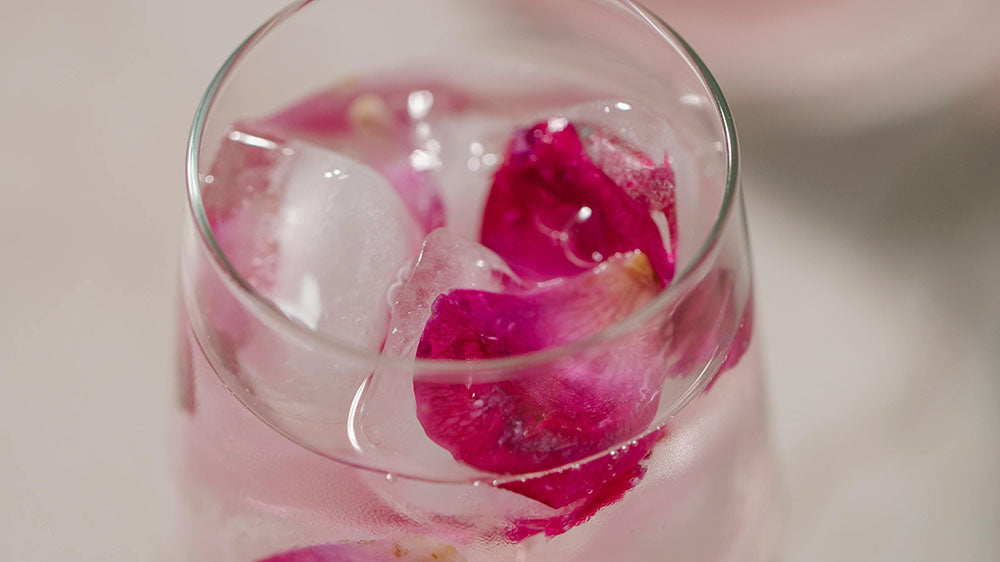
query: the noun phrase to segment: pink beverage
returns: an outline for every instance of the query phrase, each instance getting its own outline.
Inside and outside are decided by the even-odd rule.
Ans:
[[[245,562],[382,561],[772,560],[776,557],[777,511],[752,305],[750,269],[736,171],[736,146],[725,103],[691,54],[644,13],[614,2],[553,2],[540,11],[461,7],[449,2],[376,2],[374,7],[320,1],[291,6],[244,44],[211,85],[195,124],[189,163],[192,214],[183,249],[178,425],[179,559]],[[591,28],[595,17],[608,29],[607,38],[578,33]],[[340,56],[350,46],[373,60],[360,63]],[[399,40],[387,47],[367,35],[380,32]],[[433,42],[423,32],[436,24]],[[626,29],[636,41],[620,41]]]

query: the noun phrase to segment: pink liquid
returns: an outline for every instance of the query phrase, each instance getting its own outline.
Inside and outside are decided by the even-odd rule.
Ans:
[[[646,470],[620,497],[581,521],[553,533],[512,533],[516,521],[553,519],[573,508],[554,508],[486,480],[458,479],[442,474],[443,483],[337,462],[337,449],[297,435],[291,440],[249,410],[226,385],[268,415],[269,381],[245,369],[259,342],[226,298],[212,272],[198,279],[201,306],[226,321],[188,324],[186,314],[180,348],[181,404],[179,419],[182,559],[251,562],[310,545],[379,540],[428,541],[454,560],[484,561],[675,560],[688,562],[773,560],[777,527],[773,470],[766,430],[757,337],[748,338],[710,386],[665,423],[665,433],[642,463]],[[407,84],[380,85],[379,96],[344,101],[342,93],[317,97],[274,119],[239,128],[242,140],[272,153],[244,153],[227,163],[230,153],[220,152],[214,195],[206,190],[206,208],[220,242],[235,267],[257,290],[279,302],[294,319],[326,333],[344,329],[343,318],[317,302],[338,289],[342,269],[310,264],[301,277],[288,278],[289,265],[317,258],[307,244],[323,245],[295,230],[283,236],[273,217],[304,216],[288,201],[295,188],[261,189],[259,177],[238,175],[269,158],[276,159],[282,146],[295,147],[296,155],[284,177],[297,177],[312,150],[295,143],[304,141],[363,160],[392,183],[400,196],[393,208],[406,209],[414,220],[398,227],[400,237],[420,236],[441,222],[474,240],[485,195],[511,132],[589,97],[584,95],[474,93],[464,100],[447,85]],[[408,95],[409,125],[417,134],[396,145],[386,141],[384,126],[391,126],[395,92],[433,92],[438,114],[422,115],[420,96]],[[381,346],[386,327],[376,314],[373,321],[351,332],[359,345]],[[369,270],[383,277],[399,268],[385,265],[396,259],[406,266],[407,244],[388,253]],[[424,197],[424,183],[441,182],[442,203]],[[385,278],[370,287],[375,295],[392,293],[395,279]],[[332,108],[325,124],[315,116],[316,100]],[[423,437],[419,432],[414,439],[385,439],[385,448],[400,447]],[[673,146],[680,190],[687,173]],[[300,290],[305,278],[318,279],[319,289]],[[296,123],[293,144],[286,145],[289,119]],[[329,165],[326,177],[349,171]],[[434,462],[458,463],[442,452]],[[605,106],[584,103],[575,113]],[[417,420],[406,416],[412,429],[421,430]],[[426,122],[437,137],[420,132]],[[455,183],[469,188],[448,191]],[[240,173],[224,171],[232,163]]]

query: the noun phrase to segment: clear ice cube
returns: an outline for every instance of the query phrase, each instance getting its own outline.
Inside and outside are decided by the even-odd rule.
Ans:
[[[218,243],[238,272],[291,319],[325,337],[378,354],[387,332],[390,306],[386,296],[392,283],[415,261],[423,234],[394,188],[374,170],[343,155],[299,141],[281,141],[234,129],[221,149],[205,191],[207,212]],[[296,426],[295,436],[309,445],[335,455],[355,452],[348,429],[354,395],[371,373],[370,365],[308,343],[281,327],[243,313],[230,315],[233,325],[220,328],[240,335],[230,341],[237,364],[229,385],[246,402],[259,406],[271,422],[289,430],[288,421],[321,424],[314,427]]]
[[[434,150],[439,163],[434,172],[444,205],[447,228],[453,232],[475,241],[479,237],[482,219],[482,213],[495,171],[503,159],[503,151],[509,136],[511,126],[508,118],[490,113],[477,111],[470,111],[416,127],[416,134],[423,144]]]
[[[499,291],[517,280],[515,275],[501,258],[485,247],[456,234],[445,228],[439,228],[428,235],[424,242],[418,261],[409,278],[397,295],[393,306],[389,333],[383,353],[401,357],[414,357],[419,340],[431,312],[431,305],[438,295],[454,289],[475,289],[489,291]]]
[[[280,174],[285,184],[274,236],[278,256],[270,295],[286,313],[311,328],[346,343],[377,350],[385,335],[389,313],[386,294],[401,270],[411,263],[418,250],[420,231],[394,189],[374,170],[338,154],[293,141],[287,147],[291,152]]]
[[[443,228],[431,232],[425,240],[417,262],[409,278],[395,296],[388,333],[383,351],[385,357],[413,359],[434,301],[441,294],[454,289],[475,289],[489,291],[500,291],[518,280],[502,259],[483,246]],[[393,371],[382,369],[373,374],[362,399],[358,419],[358,434],[364,436],[367,447],[399,458],[397,463],[414,463],[414,468],[424,473],[431,464],[439,465],[441,470],[456,470],[457,464],[449,453],[429,439],[417,420],[412,371]]]

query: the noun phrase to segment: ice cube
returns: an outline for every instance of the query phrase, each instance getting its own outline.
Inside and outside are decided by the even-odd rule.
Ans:
[[[473,240],[479,237],[485,203],[494,173],[503,157],[503,150],[510,133],[510,120],[502,116],[482,111],[469,112],[439,120],[416,129],[417,135],[425,137],[424,142],[437,149],[437,155],[440,165],[434,172],[444,205],[447,225],[450,231]]]
[[[298,141],[284,142],[234,130],[220,155],[241,162],[255,162],[254,166],[239,170],[228,161],[218,160],[213,180],[205,193],[211,193],[213,229],[220,246],[236,269],[260,292],[274,301],[284,313],[308,327],[347,343],[377,350],[383,339],[388,317],[387,291],[401,270],[415,259],[422,234],[395,191],[376,171],[345,156]]]
[[[392,311],[391,328],[385,344],[385,353],[403,357],[414,357],[419,340],[430,314],[432,304],[439,294],[458,288],[498,291],[518,280],[502,259],[484,246],[456,234],[445,228],[441,228],[432,232],[425,240],[417,263],[410,277],[396,298]]]
[[[401,271],[415,261],[423,234],[392,186],[374,170],[343,155],[298,141],[285,141],[233,129],[219,153],[206,193],[212,203],[209,215],[216,238],[234,267],[291,319],[324,336],[378,354],[387,332],[389,312],[387,293]],[[233,304],[216,315],[223,322],[216,330],[239,335],[227,340],[235,360],[229,387],[267,419],[292,433],[288,420],[295,420],[294,437],[333,455],[354,451],[348,429],[353,395],[372,371],[370,366],[304,342],[283,328],[249,315],[237,304],[220,296],[219,301]],[[306,423],[323,424],[307,428]]]
[[[274,237],[277,254],[273,283],[268,294],[289,315],[311,328],[347,343],[377,351],[385,336],[389,313],[386,295],[400,270],[412,262],[418,251],[421,232],[393,188],[375,170],[341,155],[293,140],[283,150],[289,154],[278,174],[284,183]]]
[[[386,356],[413,359],[425,325],[431,313],[431,305],[440,294],[459,288],[498,291],[511,284],[517,283],[517,278],[500,258],[483,246],[459,236],[443,227],[430,233],[425,240],[419,258],[408,280],[398,292],[392,309],[390,325],[383,352]],[[374,374],[362,399],[358,417],[358,434],[364,437],[367,446],[384,454],[396,455],[400,463],[418,463],[421,471],[426,472],[428,465],[437,464],[441,470],[456,470],[456,463],[449,453],[431,441],[417,422],[412,372],[381,369]],[[469,475],[475,471],[462,470]]]

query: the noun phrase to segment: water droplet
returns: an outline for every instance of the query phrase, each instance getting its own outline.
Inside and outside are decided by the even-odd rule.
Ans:
[[[391,473],[387,473],[385,476],[386,481],[390,483],[394,482],[394,477]]]

